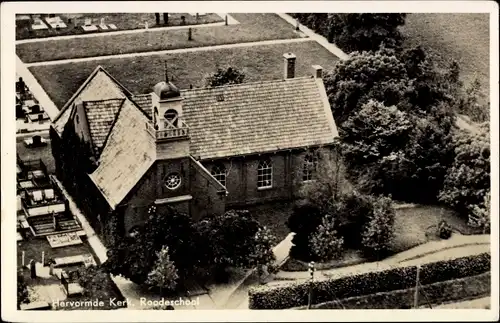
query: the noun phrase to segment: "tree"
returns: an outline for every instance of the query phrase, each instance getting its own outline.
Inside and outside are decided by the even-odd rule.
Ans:
[[[173,261],[170,260],[168,247],[164,246],[157,254],[157,260],[155,265],[152,270],[148,275],[148,280],[145,282],[152,287],[156,287],[160,288],[160,294],[162,290],[173,291],[175,290],[179,276],[176,268]]]
[[[213,87],[226,85],[237,84],[243,83],[245,77],[244,73],[238,70],[231,67],[226,68],[218,68],[216,72],[210,75],[206,76],[205,81],[205,85],[208,87]]]
[[[292,240],[292,246],[290,250],[290,257],[305,261],[311,261],[311,254],[309,244],[310,235],[314,232],[321,222],[323,215],[320,208],[307,200],[299,200],[294,205],[292,213],[288,219],[286,224],[290,231],[295,233]]]
[[[365,225],[362,234],[362,241],[363,251],[365,255],[371,258],[378,259],[383,256],[389,251],[393,236],[394,215],[395,215],[392,205],[391,199],[386,197],[370,197],[373,207],[372,211],[368,216],[368,220]]]
[[[205,265],[204,270],[214,274],[217,281],[225,281],[228,277],[226,269],[230,267],[241,268],[250,268],[256,266],[269,264],[272,260],[272,253],[271,249],[274,242],[274,239],[268,230],[264,228],[254,219],[249,211],[245,210],[229,210],[223,214],[208,216],[196,224],[198,253],[204,255],[202,263]]]
[[[481,83],[477,77],[466,87],[465,92],[460,101],[458,111],[470,117],[473,121],[478,122],[484,122],[489,120],[489,104],[481,104]]]
[[[316,230],[311,236],[309,243],[312,255],[319,261],[327,261],[337,259],[342,256],[343,250],[344,241],[342,237],[340,237],[335,229],[334,220],[333,216],[327,215],[323,217],[322,223],[318,226]]]
[[[337,14],[315,13],[298,13],[292,15],[302,23],[328,39],[328,41],[334,43],[348,53],[355,51],[364,51],[377,50],[383,44],[387,47],[396,48],[401,45],[403,38],[398,28],[405,23],[406,14],[389,13],[383,14],[366,13],[362,14]]]
[[[387,48],[383,48],[375,52],[352,53],[347,60],[339,61],[333,70],[325,76],[324,81],[326,90],[332,110],[334,118],[338,125],[343,128],[343,122],[360,110],[363,105],[371,100],[377,101],[387,106],[397,105],[401,110],[405,110],[407,92],[411,89],[411,82],[407,75],[406,70],[404,65],[396,55],[395,51]]]
[[[249,256],[249,263],[251,267],[256,267],[260,279],[262,276],[264,266],[271,267],[275,259],[276,259],[272,249],[276,243],[276,237],[272,233],[267,227],[260,227],[257,231],[254,236],[254,247],[252,251]]]
[[[347,179],[346,170],[341,150],[338,141],[330,151],[326,149],[319,151],[314,151],[307,154],[313,159],[311,167],[314,180],[302,183],[299,193],[300,197],[306,200],[321,210],[321,213],[326,213],[329,207],[329,202],[337,200],[337,196],[341,194],[346,193],[352,190],[352,186]],[[299,178],[302,178],[303,169],[300,169]]]
[[[475,209],[474,205],[482,209],[481,205],[484,205],[485,198],[490,191],[490,148],[489,129],[487,124],[482,124],[475,133],[468,130],[457,130],[453,136],[454,158],[453,162],[446,174],[444,182],[444,186],[439,195],[440,200],[464,216],[469,216],[471,209]]]
[[[151,207],[149,217],[143,226],[138,229],[137,234],[132,237],[128,236],[117,239],[114,246],[111,246],[108,253],[108,259],[105,264],[110,273],[117,275],[121,275],[139,284],[145,284],[158,259],[158,253],[165,245],[169,247],[169,255],[179,271],[179,279],[178,283],[182,286],[183,280],[192,275],[194,267],[199,264],[200,255],[196,252],[196,248],[193,239],[196,233],[190,217],[169,207],[163,212],[157,212],[156,207]]]
[[[20,272],[17,273],[17,305],[19,310],[20,304],[29,302],[29,298],[28,297],[29,295],[27,285],[24,278],[23,274]]]
[[[372,163],[379,161],[382,157],[387,156],[393,152],[403,149],[408,141],[413,127],[411,117],[406,113],[400,110],[395,106],[386,106],[380,102],[372,100],[363,105],[360,110],[347,119],[341,132],[342,139],[341,143],[343,156],[355,167],[364,167]]]

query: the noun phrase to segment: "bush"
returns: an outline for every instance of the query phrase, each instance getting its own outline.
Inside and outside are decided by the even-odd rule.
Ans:
[[[388,253],[394,234],[393,230],[395,214],[392,204],[392,199],[385,197],[380,197],[378,198],[372,198],[373,204],[372,212],[368,216],[368,220],[365,225],[362,234],[362,248],[363,252],[368,258],[379,259]]]
[[[148,280],[147,278],[146,284],[150,285],[153,288],[159,288],[161,293],[162,290],[169,291],[174,291],[176,287],[179,276],[176,268],[173,261],[170,260],[168,246],[164,246],[157,254],[157,260],[152,270],[148,275]]]
[[[311,261],[311,255],[309,245],[310,236],[316,229],[322,221],[322,216],[318,207],[303,200],[295,203],[292,213],[286,223],[291,232],[295,233],[292,242],[292,246],[290,250],[290,257],[306,261]]]
[[[490,294],[491,288],[491,273],[484,273],[484,274],[426,285],[419,287],[420,291],[419,306],[425,306],[429,304],[441,304],[445,302],[456,301]],[[409,289],[378,293],[370,295],[343,299],[340,301],[331,301],[312,306],[315,309],[410,309],[414,306],[415,287]]]
[[[455,154],[454,160],[446,175],[444,182],[444,186],[439,196],[440,200],[455,210],[464,217],[470,215],[470,211],[473,206],[484,204],[484,200],[490,189],[490,142],[488,125],[484,124],[477,133],[472,133],[468,131],[464,130],[457,131],[453,137],[453,143]]]
[[[331,280],[313,282],[315,304],[326,302],[335,299],[341,299],[397,290],[412,288],[416,283],[416,265],[407,267],[401,267],[375,272],[364,273]],[[426,264],[421,266],[420,283],[425,285],[448,280],[478,275],[489,271],[491,267],[491,260],[489,252],[483,254]],[[283,287],[253,289],[249,290],[249,309],[284,309],[306,305],[308,301],[309,282],[305,283],[298,283]]]
[[[343,246],[344,242],[343,238],[338,236],[338,234],[334,227],[334,220],[332,216],[326,215],[328,216],[323,217],[322,223],[318,226],[316,230],[311,236],[309,243],[311,254],[319,261],[327,261],[340,258],[343,253]]]
[[[449,224],[445,221],[441,221],[438,226],[438,234],[441,239],[448,239],[450,238],[452,234],[452,230]]]

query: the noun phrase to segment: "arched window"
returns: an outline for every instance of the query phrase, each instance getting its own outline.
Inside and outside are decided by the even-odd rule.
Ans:
[[[260,160],[258,167],[257,178],[257,187],[260,188],[268,188],[272,187],[272,163],[270,159]]]
[[[211,172],[212,176],[216,179],[224,186],[226,186],[226,169],[224,165],[222,164],[217,164],[213,166]]]
[[[303,172],[303,181],[309,181],[313,180],[316,172],[317,171],[318,159],[317,155],[309,153],[304,157]]]
[[[166,121],[165,126],[166,128],[177,127],[178,119],[178,114],[176,110],[170,109],[166,111],[164,115],[165,123]]]

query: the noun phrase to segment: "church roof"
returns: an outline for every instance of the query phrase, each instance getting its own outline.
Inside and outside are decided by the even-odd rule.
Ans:
[[[184,119],[190,128],[190,146],[192,155],[203,160],[240,155],[269,152],[285,149],[330,144],[338,134],[328,101],[322,80],[308,77],[303,77],[283,80],[268,81],[210,88],[193,89],[182,91]]]
[[[113,209],[120,203],[139,181],[156,160],[156,153],[155,144],[152,137],[146,130],[144,124],[149,121],[146,116],[129,100],[125,100],[122,107],[112,128],[106,143],[99,159],[99,166],[93,173],[89,175]]]
[[[125,100],[126,99],[108,99],[110,100],[88,101],[83,102],[89,125],[90,134],[95,148],[99,153],[102,150],[104,143],[118,112]]]

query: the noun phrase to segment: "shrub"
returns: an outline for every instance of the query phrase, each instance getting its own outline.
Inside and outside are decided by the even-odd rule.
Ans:
[[[335,299],[341,299],[397,290],[412,288],[416,283],[416,265],[407,267],[398,267],[382,271],[365,273],[329,280],[313,282],[314,296],[313,300],[315,304],[326,302]],[[478,275],[489,271],[491,267],[491,259],[489,253],[482,254],[426,264],[421,267],[420,283],[425,285],[448,280]],[[305,283],[298,283],[282,287],[250,289],[249,294],[249,309],[284,309],[306,305],[308,301],[309,282]]]
[[[309,244],[311,250],[311,254],[319,261],[328,261],[333,259],[337,259],[341,257],[343,252],[343,246],[344,242],[342,237],[339,237],[337,232],[334,226],[334,220],[332,216],[327,215],[323,217],[322,223],[317,227],[316,231],[312,234],[310,239]]]
[[[485,273],[479,275],[430,284],[419,287],[420,293],[419,306],[425,306],[429,304],[440,304],[446,302],[462,300],[486,295],[490,293],[491,289],[491,273]],[[331,301],[312,306],[315,309],[408,309],[413,308],[414,304],[415,287],[409,289],[399,290],[343,299],[339,301]]]
[[[147,284],[154,288],[159,288],[161,293],[162,290],[169,291],[174,291],[176,287],[179,276],[176,268],[173,261],[170,260],[168,247],[164,246],[157,254],[157,260],[155,266],[149,274],[146,283]]]
[[[18,307],[19,307],[21,303],[25,303],[29,302],[29,300],[28,295],[29,297],[27,285],[23,276],[22,273],[18,272],[17,277],[17,303]]]
[[[385,255],[388,251],[393,238],[393,230],[395,213],[392,204],[392,199],[384,197],[380,197],[378,198],[373,198],[373,210],[368,216],[368,220],[365,225],[362,235],[362,248],[365,255],[370,258],[380,259],[380,257]]]
[[[445,221],[441,221],[438,226],[438,234],[441,239],[448,239],[450,238],[452,234],[452,230],[449,224]]]

